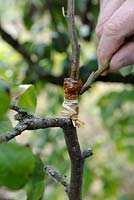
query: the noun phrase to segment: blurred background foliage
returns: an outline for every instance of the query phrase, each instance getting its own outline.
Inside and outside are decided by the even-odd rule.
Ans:
[[[0,42],[0,78],[5,80],[11,85],[11,92],[14,97],[16,90],[16,86],[23,84],[34,84],[36,90],[38,102],[36,110],[36,114],[43,117],[56,116],[60,115],[61,105],[63,101],[63,92],[62,85],[64,77],[68,77],[70,73],[70,54],[71,50],[66,20],[63,15],[62,6],[66,11],[66,1],[48,0],[25,0],[21,1],[13,0],[0,1],[0,31],[1,35]],[[134,170],[133,166],[134,162],[134,89],[131,84],[103,83],[95,83],[89,92],[86,93],[80,100],[80,117],[86,124],[78,130],[81,143],[84,149],[91,146],[95,155],[85,163],[83,194],[85,200],[134,200]],[[83,83],[89,74],[97,68],[97,55],[96,57],[97,42],[94,31],[99,11],[99,2],[96,0],[77,0],[76,5],[76,15],[77,31],[81,48],[81,65],[80,72]],[[44,164],[48,164],[53,166],[69,179],[69,163],[63,136],[62,132],[58,129],[48,129],[34,132],[27,132],[16,138],[18,144],[29,145],[33,152],[40,157]],[[67,199],[64,193],[64,189],[45,174],[45,193],[43,199],[48,200],[52,200]],[[16,199],[23,200],[27,198],[22,186],[14,189],[21,189],[18,191],[11,191],[12,187],[10,187],[0,189],[0,199]],[[6,116],[0,123],[0,134],[4,133],[12,128],[15,123],[12,118],[14,113],[10,112],[8,115],[13,123]],[[125,76],[133,73],[132,65],[117,73]],[[36,159],[36,166],[42,161]],[[6,98],[7,106],[11,99]],[[5,97],[1,96],[0,101],[2,102]],[[38,173],[35,167],[34,174]],[[1,92],[4,87],[0,87]],[[30,191],[26,193],[30,196]],[[44,176],[40,173],[40,177]],[[32,104],[33,108],[36,105]],[[32,95],[35,95],[33,91]],[[14,182],[18,181],[14,179]]]

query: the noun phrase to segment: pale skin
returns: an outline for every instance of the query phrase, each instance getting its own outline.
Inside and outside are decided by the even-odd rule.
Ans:
[[[119,69],[122,67],[134,64],[134,0],[100,0],[100,13],[98,18],[98,22],[96,28],[96,32],[98,39],[99,43],[98,48],[98,57],[99,67],[103,66],[106,61],[111,60],[110,63],[110,71],[114,71]]]

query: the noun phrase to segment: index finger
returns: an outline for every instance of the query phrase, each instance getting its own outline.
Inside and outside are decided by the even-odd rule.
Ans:
[[[97,25],[96,28],[96,32],[98,39],[100,39],[102,35],[104,27],[105,27],[105,25],[107,22],[116,11],[117,10],[119,9],[122,4],[123,4],[125,0],[105,0],[105,1],[103,0],[101,5],[100,6],[100,12]]]

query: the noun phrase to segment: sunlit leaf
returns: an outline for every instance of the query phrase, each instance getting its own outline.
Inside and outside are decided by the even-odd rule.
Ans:
[[[12,124],[9,118],[8,117],[4,117],[1,121],[0,119],[0,134],[4,134],[9,131],[11,131],[13,127],[12,128]]]
[[[37,102],[36,93],[35,89],[33,85],[21,85],[19,86],[20,92],[20,93],[18,101],[18,105],[22,108],[27,111],[29,111],[33,113],[35,111]]]
[[[124,75],[124,77],[132,73],[133,67],[133,65],[129,65],[129,66],[124,67],[120,69],[120,73],[121,73],[123,77]]]
[[[7,84],[6,81],[5,81],[1,79],[0,80],[0,120],[2,119],[8,110],[10,106],[10,92]]]

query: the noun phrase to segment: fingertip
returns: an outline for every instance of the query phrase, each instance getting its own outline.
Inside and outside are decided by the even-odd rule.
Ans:
[[[118,55],[114,55],[111,60],[110,65],[110,70],[109,68],[110,72],[111,72],[115,71],[121,68],[122,67],[120,59],[119,60]]]
[[[115,71],[123,67],[127,66],[131,64],[134,64],[134,58],[133,54],[134,50],[134,44],[133,42],[129,42],[129,43],[125,45],[115,54],[113,56],[110,63],[110,69],[111,73],[113,71]]]

